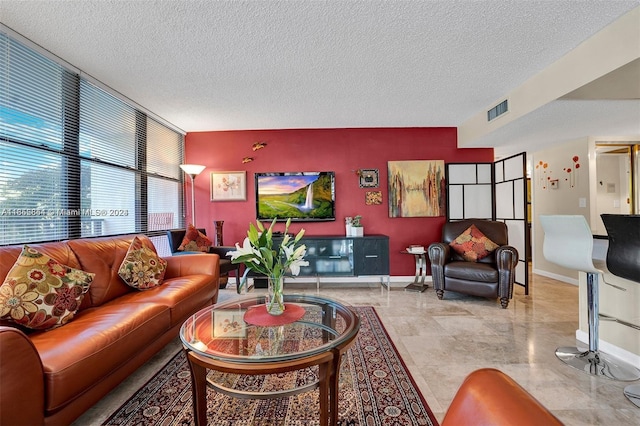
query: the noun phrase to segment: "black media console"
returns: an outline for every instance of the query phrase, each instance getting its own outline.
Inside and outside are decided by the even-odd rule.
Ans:
[[[305,236],[300,240],[308,248],[304,259],[309,262],[309,266],[301,268],[299,277],[316,277],[318,286],[322,277],[344,277],[367,276],[380,276],[383,284],[388,287],[390,270],[389,261],[389,237],[385,235],[369,235],[361,237],[329,236]],[[266,280],[255,277],[254,282],[256,287],[261,288],[266,287]],[[282,238],[274,236],[274,245],[278,245]]]

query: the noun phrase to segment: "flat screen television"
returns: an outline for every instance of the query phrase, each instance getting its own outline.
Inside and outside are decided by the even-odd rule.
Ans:
[[[257,220],[271,221],[275,218],[279,221],[285,221],[289,218],[293,221],[330,221],[335,220],[335,173],[330,171],[322,172],[279,172],[255,173],[256,206]]]

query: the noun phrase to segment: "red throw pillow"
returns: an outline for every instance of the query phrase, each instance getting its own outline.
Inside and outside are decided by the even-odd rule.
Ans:
[[[463,257],[466,261],[475,262],[487,256],[497,249],[499,246],[483,234],[475,225],[472,225],[450,243],[450,247],[457,253]]]
[[[200,232],[190,223],[187,230],[180,246],[179,245],[178,251],[195,251],[208,252],[210,247],[212,246],[212,242],[207,236]]]

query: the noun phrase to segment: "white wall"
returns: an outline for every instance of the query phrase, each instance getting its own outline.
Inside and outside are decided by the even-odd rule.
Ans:
[[[589,182],[590,171],[589,150],[590,142],[589,138],[585,137],[533,153],[532,168],[532,248],[533,272],[539,274],[578,285],[578,272],[558,266],[546,260],[543,255],[542,249],[544,233],[539,221],[539,215],[552,214],[579,214],[584,216],[590,224],[590,193]],[[550,181],[557,180],[557,185],[553,188]]]

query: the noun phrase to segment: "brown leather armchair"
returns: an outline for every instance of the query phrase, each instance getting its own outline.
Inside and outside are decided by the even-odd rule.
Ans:
[[[502,222],[477,219],[468,219],[444,223],[442,234],[442,242],[431,244],[428,249],[428,253],[431,265],[433,284],[439,299],[443,299],[445,290],[477,296],[491,298],[499,298],[503,309],[507,308],[509,301],[512,297],[515,274],[515,268],[518,262],[518,251],[513,247],[508,245],[508,234],[506,224]],[[489,255],[475,262],[466,261],[448,245],[473,224],[499,247]]]
[[[231,271],[235,271],[236,288],[239,288],[240,282],[240,264],[232,264],[230,258],[227,254],[230,251],[235,250],[235,246],[213,246],[209,248],[209,253],[219,254],[220,259],[219,261],[220,269],[219,273],[221,280],[219,287],[225,289],[230,270]],[[190,252],[178,251],[186,232],[186,229],[172,229],[167,231],[167,235],[172,255],[177,255],[195,252]],[[203,228],[198,228],[198,231],[206,235],[206,230]]]

